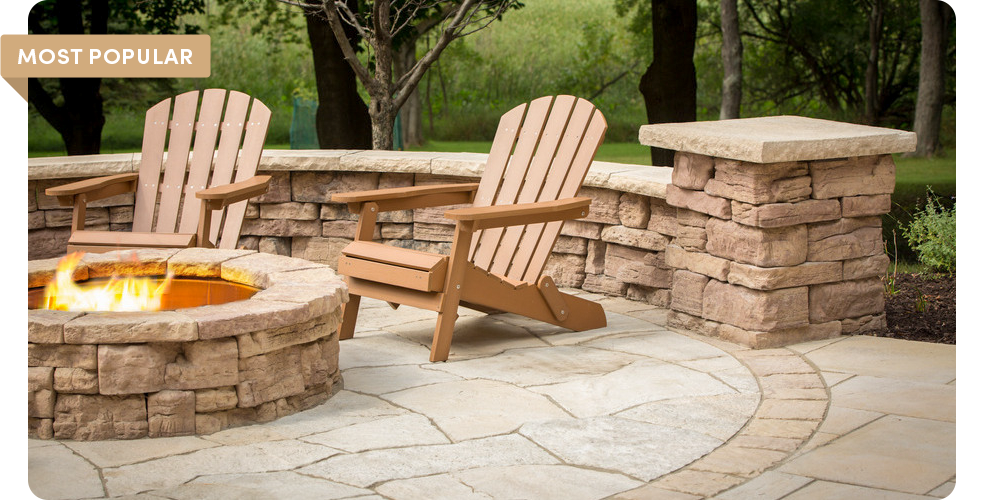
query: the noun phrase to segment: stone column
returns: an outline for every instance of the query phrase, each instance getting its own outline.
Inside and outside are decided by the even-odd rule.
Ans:
[[[885,327],[882,278],[889,264],[882,239],[881,216],[890,211],[896,171],[891,153],[914,151],[915,133],[792,116],[783,116],[706,122],[646,125],[640,129],[641,144],[676,150],[671,185],[667,187],[667,204],[677,209],[677,219],[687,238],[676,237],[666,249],[666,263],[674,269],[669,323],[757,348],[767,348]]]

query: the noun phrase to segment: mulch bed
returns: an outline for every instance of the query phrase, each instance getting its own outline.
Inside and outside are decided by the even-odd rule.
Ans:
[[[885,292],[887,329],[869,333],[876,336],[937,343],[956,344],[956,275],[898,273],[895,277],[895,293]]]

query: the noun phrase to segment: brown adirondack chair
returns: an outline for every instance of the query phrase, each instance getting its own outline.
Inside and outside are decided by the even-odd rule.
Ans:
[[[576,196],[608,125],[602,115],[589,101],[569,96],[546,97],[518,106],[502,116],[480,183],[421,186],[335,194],[332,201],[348,203],[349,209],[360,216],[354,241],[344,248],[337,267],[349,285],[350,301],[345,305],[339,333],[342,340],[353,337],[361,295],[439,312],[431,349],[430,361],[447,361],[459,304],[477,310],[510,312],[578,331],[606,326],[605,313],[599,304],[560,292],[550,277],[540,275],[565,220],[586,217],[591,199]],[[444,217],[457,221],[450,255],[434,254],[395,247],[372,241],[374,226],[379,212],[458,204],[473,203],[471,207],[448,210]]]
[[[158,247],[164,248],[205,247],[236,248],[248,199],[266,192],[271,177],[255,175],[272,112],[262,103],[241,92],[209,88],[203,92],[199,112],[199,91],[182,93],[172,99],[166,99],[147,110],[139,172],[95,178],[47,189],[46,194],[57,197],[61,206],[73,206],[72,231],[68,244],[68,251],[102,252],[119,249]],[[85,230],[86,203],[126,192],[136,192],[132,231]]]

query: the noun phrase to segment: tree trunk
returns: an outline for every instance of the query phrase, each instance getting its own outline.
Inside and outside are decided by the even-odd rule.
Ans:
[[[882,0],[873,0],[869,17],[869,50],[865,75],[865,122],[869,125],[876,125],[878,121],[880,112],[878,105],[879,100],[878,91],[878,62],[883,28],[884,8]]]
[[[106,120],[103,114],[103,100],[100,92],[101,78],[79,78],[77,79],[62,79],[61,88],[65,103],[62,108],[62,112],[66,115],[69,126],[58,130],[65,142],[67,155],[74,155],[99,154],[101,144],[101,133]]]
[[[696,38],[697,16],[696,0],[652,0],[653,46],[653,61],[641,79],[639,88],[644,98],[649,123],[664,123],[694,121],[696,117],[696,73],[693,59]],[[674,151],[660,148],[651,148],[653,165],[672,166]]]
[[[720,114],[720,120],[740,118],[740,111],[742,95],[742,65],[743,47],[740,35],[737,5],[737,0],[721,0],[720,6],[721,14],[722,49],[722,60],[724,72],[722,87],[722,100]]]
[[[940,148],[939,135],[945,88],[945,68],[947,29],[946,25],[951,12],[946,4],[938,0],[919,0],[922,32],[919,83],[914,125],[914,130],[917,135],[917,143],[914,155],[929,157],[934,156]]]
[[[36,78],[29,81],[28,98],[43,118],[51,124],[62,137],[68,155],[99,154],[101,144],[101,135],[105,122],[103,111],[103,99],[100,92],[101,78],[59,78],[59,85],[63,99],[63,104],[58,106]],[[82,3],[72,0],[60,0],[55,3],[54,14],[59,34],[85,34]],[[89,3],[90,34],[106,34],[109,14],[108,0],[95,0]]]
[[[403,146],[414,146],[423,144],[422,121],[422,104],[419,90],[416,85],[400,112],[403,142]],[[416,41],[409,40],[399,47],[395,62],[397,78],[401,77],[413,67],[416,62]]]
[[[306,18],[308,35],[311,43],[319,105],[316,114],[316,125],[319,144],[322,149],[369,149],[372,145],[372,130],[368,109],[358,92],[356,77],[352,69],[345,59],[328,23],[315,14],[307,14]]]
[[[394,122],[396,114],[393,108],[393,100],[389,95],[380,97],[375,96],[371,97],[369,112],[371,118],[372,138],[372,149],[377,150],[393,150],[393,138]]]

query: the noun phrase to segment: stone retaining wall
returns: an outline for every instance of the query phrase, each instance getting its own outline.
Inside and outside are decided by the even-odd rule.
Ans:
[[[645,145],[678,150],[674,168],[594,162],[579,194],[593,198],[588,218],[566,222],[545,271],[560,285],[671,307],[670,323],[755,347],[768,347],[862,331],[885,325],[880,279],[888,264],[882,245],[880,215],[889,211],[894,183],[894,164],[889,153],[910,151],[915,143],[914,133],[795,117],[766,118],[642,126],[639,139]],[[486,155],[413,152],[320,151],[265,151],[259,170],[274,176],[270,192],[250,203],[240,242],[241,247],[302,258],[335,267],[340,252],[354,234],[357,217],[328,199],[335,192],[450,182],[471,182],[480,178]],[[136,154],[126,156],[30,160],[29,209],[31,255],[62,253],[71,215],[42,193],[46,187],[75,178],[136,170]],[[448,253],[454,227],[442,217],[445,207],[381,214],[377,236],[388,243],[413,249]],[[127,228],[132,200],[122,196],[88,212],[91,227]]]
[[[268,193],[250,202],[238,246],[268,253],[292,256],[335,267],[341,250],[353,237],[357,219],[344,204],[331,203],[328,198],[336,192],[439,183],[478,181],[487,155],[383,151],[284,151],[266,150],[258,170],[273,177]],[[677,232],[676,213],[664,200],[671,168],[594,162],[580,194],[593,199],[588,218],[566,223],[545,271],[560,285],[635,299],[662,306],[669,305],[672,271],[665,263],[666,245]],[[31,159],[29,163],[29,257],[33,259],[64,255],[72,210],[57,206],[57,200],[44,194],[46,188],[83,178],[135,171],[139,164],[139,154]],[[442,216],[447,207],[381,214],[377,236],[390,244],[427,251],[449,252],[454,226]],[[87,228],[126,230],[132,221],[133,194],[127,194],[93,203],[87,214]]]

